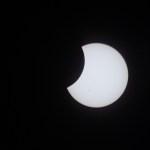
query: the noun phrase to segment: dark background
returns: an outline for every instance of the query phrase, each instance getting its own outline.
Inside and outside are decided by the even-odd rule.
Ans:
[[[104,8],[100,4],[96,7],[82,7],[82,9],[63,7],[58,6],[47,8],[26,8],[14,9],[10,14],[10,20],[8,19],[10,45],[10,50],[8,54],[8,137],[8,146],[18,149],[54,149],[51,147],[70,149],[74,148],[109,149],[134,149],[147,147],[149,142],[150,126],[149,91],[148,91],[150,79],[149,64],[150,57],[149,52],[150,47],[149,40],[150,31],[149,12],[147,8],[123,8],[116,9]],[[77,80],[81,73],[84,65],[84,58],[81,46],[94,42],[105,43],[117,49],[123,56],[127,63],[129,71],[129,80],[127,88],[125,92],[119,100],[113,104],[107,107],[96,109],[86,107],[79,104],[71,97],[66,88]]]

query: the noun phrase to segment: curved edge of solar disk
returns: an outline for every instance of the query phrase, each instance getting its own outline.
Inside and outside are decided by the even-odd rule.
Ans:
[[[87,69],[88,65],[87,67],[88,58],[87,53],[88,49],[86,49],[90,46],[92,46],[96,44],[98,45],[101,44],[99,45],[104,45],[106,44],[95,43],[92,43],[84,45],[83,44],[82,48],[84,59],[83,57],[84,61],[84,66],[80,76],[78,78],[73,84],[68,87],[67,88],[67,89],[70,94],[74,99],[75,100],[79,103],[85,106],[93,108],[99,108],[102,106],[98,106],[86,103],[84,97],[83,99],[80,97],[81,95],[79,93],[79,91],[81,90],[77,89],[79,84],[83,81],[83,77],[84,78],[86,73],[85,73]],[[77,95],[80,95],[79,98]],[[82,100],[84,99],[84,101]],[[78,93],[75,93],[76,92]]]
[[[81,103],[79,102],[76,97],[75,97],[70,93],[72,93],[71,90],[76,83],[78,82],[82,75],[85,69],[85,56],[84,47],[87,45],[83,45],[85,46],[82,46],[83,55],[84,63],[83,69],[80,75],[76,81],[71,85],[67,87],[67,89],[70,94],[75,100],[81,104],[83,103]],[[88,45],[89,45],[89,44],[88,43]],[[85,104],[83,104],[83,105],[84,105]]]

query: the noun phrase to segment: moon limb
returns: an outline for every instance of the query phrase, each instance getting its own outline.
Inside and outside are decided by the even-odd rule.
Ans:
[[[77,101],[82,104],[89,107],[103,107],[111,104],[121,97],[127,85],[128,79],[128,71],[126,63],[120,53],[113,48],[107,45],[98,43],[91,43],[93,44],[89,44],[82,46],[82,48],[84,55],[84,59],[85,61],[83,70],[80,76],[75,83],[68,87],[67,89],[72,97]]]

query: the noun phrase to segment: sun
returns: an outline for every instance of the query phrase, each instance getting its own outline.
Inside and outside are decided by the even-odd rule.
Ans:
[[[84,54],[85,59],[84,68],[81,75],[77,81],[72,85],[67,88],[67,89],[71,95],[75,100],[81,104],[85,105],[85,106],[97,108],[107,106],[113,103],[121,97],[121,96],[124,92],[126,88],[128,80],[128,70],[127,65],[124,59],[120,53],[116,50],[110,46],[104,44],[98,43],[94,43],[90,44],[87,44],[82,47]]]

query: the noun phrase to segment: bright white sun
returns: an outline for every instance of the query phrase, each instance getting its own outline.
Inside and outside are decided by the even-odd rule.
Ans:
[[[82,73],[78,80],[72,85],[67,88],[72,97],[77,101],[82,104],[89,107],[93,107],[95,108],[107,106],[115,102],[123,93],[127,85],[128,79],[128,69],[125,61],[119,52],[117,51],[113,48],[107,45],[98,43],[91,43],[93,44],[89,44],[82,47],[84,53],[85,61],[85,65]]]

